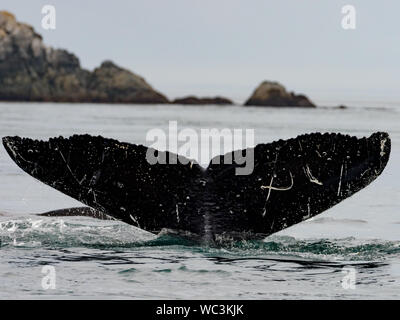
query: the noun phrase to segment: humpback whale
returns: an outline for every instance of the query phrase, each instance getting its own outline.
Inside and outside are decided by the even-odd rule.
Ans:
[[[194,161],[172,164],[149,164],[146,160],[147,147],[123,142],[98,136],[74,135],[68,138],[58,137],[43,141],[17,137],[3,137],[3,144],[9,155],[21,169],[42,182],[81,202],[89,207],[49,213],[45,215],[95,215],[113,218],[154,233],[164,230],[180,231],[209,243],[223,239],[259,239],[301,222],[325,211],[368,185],[382,173],[389,159],[391,143],[388,133],[378,132],[368,137],[359,138],[337,133],[314,133],[301,135],[295,138],[257,145],[250,151],[254,153],[254,171],[248,175],[235,175],[235,169],[242,165],[232,161],[234,152],[247,153],[249,149],[235,151],[217,156],[219,161],[211,161],[208,167],[204,168]],[[157,153],[169,157],[169,151],[153,151]]]

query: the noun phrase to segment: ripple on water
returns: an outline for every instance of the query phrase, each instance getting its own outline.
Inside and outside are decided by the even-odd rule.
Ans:
[[[188,240],[169,235],[157,236],[134,227],[119,222],[99,221],[88,218],[28,218],[0,221],[0,238],[2,247],[27,248],[43,247],[58,248],[72,248],[79,247],[105,250],[118,248],[122,250],[137,248],[137,249],[150,248],[164,249],[173,248],[181,250],[187,250],[210,257],[217,256],[222,259],[250,259],[268,255],[284,257],[295,257],[307,259],[315,259],[331,261],[343,260],[350,261],[368,261],[398,254],[400,250],[400,242],[373,240],[362,240],[353,238],[335,239],[298,239],[287,236],[272,236],[262,241],[238,241],[224,243],[219,247],[201,246]]]

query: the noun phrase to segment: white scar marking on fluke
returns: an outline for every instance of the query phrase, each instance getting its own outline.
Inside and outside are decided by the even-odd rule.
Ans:
[[[318,179],[313,176],[308,165],[306,165],[306,169],[303,168],[304,172],[306,176],[310,181],[311,182],[319,185],[323,185],[323,183],[318,180]]]
[[[11,143],[7,142],[6,143],[8,147],[8,150],[10,150],[16,160],[18,154],[17,154],[11,146]]]
[[[381,142],[380,148],[381,150],[380,155],[382,158],[385,154],[384,149],[387,139],[387,138],[383,139]]]
[[[179,212],[179,208],[177,203],[176,205],[176,214],[178,224],[180,221]]]
[[[13,144],[6,142],[8,143],[6,143],[9,148],[7,149],[10,150],[16,160],[17,158],[17,156],[21,158],[24,161],[28,163],[34,163],[32,162],[27,160],[14,150],[11,146]]]
[[[60,154],[63,160],[66,165],[66,166],[75,180],[77,181],[80,186],[81,184],[81,183],[76,177],[69,166],[63,155],[61,151],[59,151]]]
[[[367,172],[371,170],[371,168],[366,169],[363,173],[362,173],[360,177],[362,178]]]
[[[286,191],[291,190],[294,184],[293,177],[291,172],[289,169],[289,173],[291,178],[291,185],[287,187],[273,187],[272,184],[272,178],[271,181],[271,185],[267,186],[261,186],[261,189],[266,189],[278,191]]]
[[[270,196],[271,192],[271,190],[273,189],[269,188],[267,196],[263,210],[262,216],[264,217],[266,214],[266,206]],[[274,181],[274,177],[272,174],[270,182],[270,187],[272,187],[273,179]]]
[[[276,219],[274,219],[271,225],[270,233],[271,232],[272,232],[274,226],[275,220]]]
[[[340,195],[342,180],[343,169],[343,165],[342,163],[340,177],[338,188],[337,195],[338,196]]]
[[[136,219],[131,215],[129,215],[132,221],[137,224],[137,227],[140,228],[140,225],[137,219]]]
[[[270,184],[269,186],[261,186],[261,189],[268,189],[268,192],[266,200],[264,206],[262,214],[263,217],[265,217],[266,213],[266,206],[270,196],[271,192],[271,190],[280,191],[287,191],[291,189],[293,187],[294,183],[292,174],[290,170],[289,169],[289,173],[291,178],[291,185],[287,187],[273,187],[272,185],[274,178],[273,176],[271,177]]]
[[[80,186],[86,178],[86,174],[85,174],[81,181],[79,182]]]
[[[301,142],[299,139],[298,141],[300,149],[300,151],[303,151],[302,144],[301,146]]]
[[[270,187],[268,191],[268,195],[267,196],[266,201],[268,201],[271,193],[273,180],[274,180],[274,176],[272,176],[270,182]]]
[[[28,163],[32,163],[31,164],[34,162],[30,161],[27,160],[18,153],[16,154],[24,161]]]
[[[94,198],[94,202],[97,204],[96,194],[92,188],[90,188],[88,192],[91,192]]]
[[[309,219],[311,217],[311,213],[310,200],[311,200],[309,196],[308,198],[307,209],[307,215],[305,216],[303,216],[303,221]]]
[[[274,179],[274,172],[279,155],[279,149],[276,151],[278,151],[275,157],[273,173],[271,177],[270,186],[271,188]],[[268,193],[266,200],[264,204],[262,215],[264,218],[266,214],[266,209],[267,203],[269,199],[271,193],[271,189],[270,187]],[[301,148],[301,145],[300,146]],[[261,188],[262,190],[262,187]]]

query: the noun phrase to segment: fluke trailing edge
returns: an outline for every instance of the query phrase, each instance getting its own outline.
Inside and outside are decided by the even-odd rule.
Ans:
[[[53,138],[46,142],[17,137],[4,137],[3,143],[9,155],[22,169],[35,178],[72,197],[101,213],[151,232],[158,232],[164,229],[179,230],[196,236],[205,241],[219,240],[223,237],[238,237],[257,238],[266,236],[319,214],[365,187],[381,174],[389,159],[391,144],[388,134],[379,132],[367,138],[358,138],[340,134],[327,134],[314,133],[299,136],[295,139],[281,140],[267,144],[259,144],[254,149],[254,171],[249,175],[235,175],[236,162],[225,164],[224,159],[233,159],[232,154],[220,155],[220,164],[211,163],[206,170],[195,162],[151,165],[146,160],[147,147],[89,135],[75,135],[69,138]],[[71,209],[66,214],[72,215],[80,210],[87,216],[93,210]]]

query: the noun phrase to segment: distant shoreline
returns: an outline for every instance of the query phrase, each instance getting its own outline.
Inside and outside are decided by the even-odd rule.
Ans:
[[[68,51],[49,47],[43,43],[43,37],[35,31],[33,27],[24,23],[18,22],[13,14],[5,11],[0,11],[0,101],[31,102],[100,103],[145,104],[173,104],[196,105],[212,104],[221,105],[231,105],[235,103],[228,98],[219,96],[213,97],[198,97],[191,95],[185,96],[171,101],[163,94],[156,90],[142,77],[107,60],[92,71],[82,68],[78,57]],[[267,107],[271,106],[284,107],[317,107],[304,95],[286,91],[285,87],[274,81],[263,81],[254,91],[244,104],[246,106],[258,106]]]

